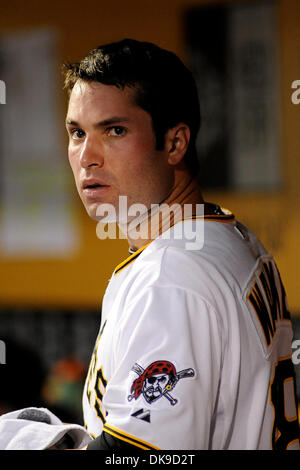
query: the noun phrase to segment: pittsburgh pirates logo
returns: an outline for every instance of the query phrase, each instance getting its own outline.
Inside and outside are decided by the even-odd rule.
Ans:
[[[138,398],[142,393],[145,400],[150,404],[162,397],[164,397],[169,400],[170,404],[174,406],[179,401],[170,394],[181,378],[194,377],[195,373],[192,368],[185,369],[177,373],[174,365],[170,362],[166,361],[157,361],[152,363],[144,370],[139,364],[135,363],[131,370],[137,373],[139,377],[133,381],[130,392],[132,393],[128,397],[128,401]]]

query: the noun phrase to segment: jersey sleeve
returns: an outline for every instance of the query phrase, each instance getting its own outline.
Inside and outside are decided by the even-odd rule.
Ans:
[[[222,321],[211,305],[195,292],[189,292],[181,288],[152,286],[128,297],[125,307],[126,313],[120,320],[114,339],[113,351],[114,373],[107,386],[103,400],[103,404],[107,414],[103,431],[122,441],[142,449],[208,449],[215,407],[218,394],[220,371],[222,364]]]

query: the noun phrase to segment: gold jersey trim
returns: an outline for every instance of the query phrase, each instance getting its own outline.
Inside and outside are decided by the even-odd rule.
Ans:
[[[151,242],[150,242],[139,249],[131,255],[118,265],[117,266],[114,271],[114,275],[121,271],[121,270],[127,266],[137,258],[147,246],[149,246]]]
[[[222,213],[217,214],[215,213],[204,213],[204,215],[194,215],[181,220],[177,221],[175,225],[182,222],[189,221],[194,221],[201,220],[217,222],[222,223],[231,223],[236,219],[233,213],[227,209],[221,208]],[[114,276],[119,273],[123,269],[137,259],[139,255],[143,252],[143,250],[149,246],[154,240],[151,241],[139,249],[128,257],[122,262],[118,265],[116,267],[113,273]],[[218,207],[211,204],[208,206]]]
[[[150,444],[149,443],[129,434],[124,432],[121,430],[105,423],[103,427],[103,431],[104,431],[119,439],[120,439],[136,447],[138,447],[144,450],[158,450],[160,449]]]

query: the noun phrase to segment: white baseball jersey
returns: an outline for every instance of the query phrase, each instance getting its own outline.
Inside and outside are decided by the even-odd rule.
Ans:
[[[103,299],[101,324],[84,390],[83,403],[85,425],[94,438],[105,432],[120,440],[142,449],[299,449],[299,437],[293,365],[291,359],[292,328],[283,286],[272,256],[267,253],[253,233],[237,221],[231,213],[212,205],[210,214],[181,222],[127,259],[115,269]],[[201,231],[204,224],[204,244],[198,249],[187,249],[186,229],[192,226]],[[180,227],[182,237],[173,236]]]

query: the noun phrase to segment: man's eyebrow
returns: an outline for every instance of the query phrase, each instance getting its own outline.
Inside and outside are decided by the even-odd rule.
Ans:
[[[100,121],[94,124],[94,127],[104,127],[110,125],[124,122],[128,122],[130,120],[126,117],[118,116],[113,116],[113,117]],[[80,127],[80,124],[77,122],[71,119],[67,118],[66,121],[66,125],[71,125]]]

